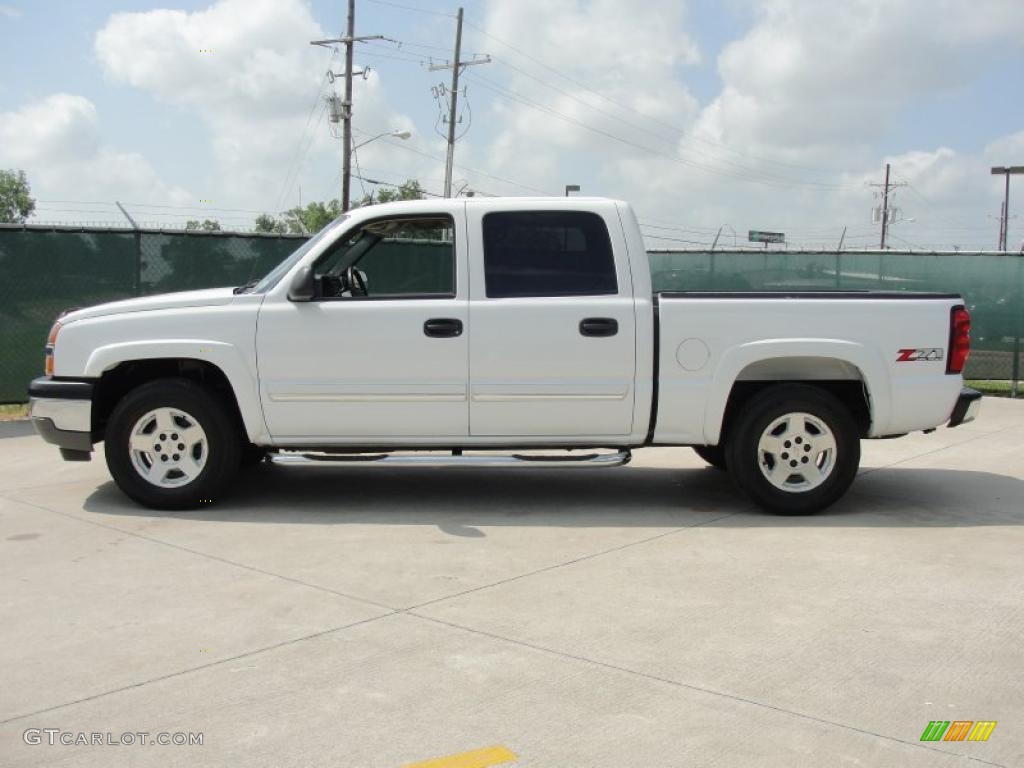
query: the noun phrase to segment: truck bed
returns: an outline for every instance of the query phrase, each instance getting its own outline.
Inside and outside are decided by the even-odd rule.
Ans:
[[[948,419],[963,384],[959,376],[945,374],[950,311],[963,303],[960,295],[948,293],[817,291],[674,291],[655,294],[656,341],[655,362],[656,394],[652,416],[651,443],[717,444],[732,381],[777,381],[790,379],[861,382],[866,391],[872,419],[868,436],[877,437],[929,428]],[[928,352],[921,359],[901,360],[907,349]]]

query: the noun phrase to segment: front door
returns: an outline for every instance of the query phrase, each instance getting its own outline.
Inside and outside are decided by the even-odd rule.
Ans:
[[[566,210],[531,211],[527,201],[506,211],[490,212],[469,202],[466,216],[475,265],[482,263],[483,269],[474,269],[470,317],[470,435],[550,438],[565,437],[625,437],[632,431],[635,367],[635,319],[632,287],[623,238],[613,206],[605,216],[592,211]]]
[[[466,436],[468,432],[468,289],[466,283],[464,216],[460,206],[445,213],[383,218],[362,222],[346,232],[314,265],[318,296],[312,301],[294,302],[283,296],[267,297],[260,312],[256,337],[261,395],[268,431],[279,444],[374,441]]]

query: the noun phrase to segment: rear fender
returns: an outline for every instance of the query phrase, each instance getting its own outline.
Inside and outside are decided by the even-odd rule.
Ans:
[[[720,439],[728,400],[734,386],[747,368],[756,363],[781,358],[814,358],[836,360],[853,366],[858,372],[867,390],[871,419],[870,435],[884,434],[884,428],[889,423],[892,398],[887,368],[878,353],[859,343],[835,339],[790,339],[754,341],[731,348],[723,354],[710,388],[704,415],[704,435],[706,444],[717,445]],[[782,375],[773,376],[773,380],[814,380],[796,372],[793,379]]]

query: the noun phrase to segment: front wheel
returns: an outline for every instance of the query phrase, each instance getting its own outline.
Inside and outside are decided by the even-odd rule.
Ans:
[[[143,385],[127,394],[115,407],[108,421],[105,436],[105,455],[109,471],[120,489],[135,501],[154,509],[185,509],[217,501],[238,470],[240,458],[239,431],[225,403],[219,397],[187,379],[160,379]]]
[[[824,509],[839,499],[849,488],[856,476],[860,459],[860,443],[857,428],[849,412],[841,402],[826,391],[808,385],[776,385],[762,391],[745,405],[730,433],[727,448],[727,463],[737,484],[744,493],[765,510],[781,514],[810,514]]]
[[[706,462],[712,467],[719,470],[726,471],[727,467],[725,453],[725,449],[723,445],[715,446],[693,446],[693,450]]]

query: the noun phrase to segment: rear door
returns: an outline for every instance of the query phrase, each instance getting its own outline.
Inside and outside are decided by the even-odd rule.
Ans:
[[[467,222],[472,253],[470,317],[470,435],[538,438],[628,436],[632,430],[635,370],[635,318],[632,288],[621,227],[614,205],[544,204],[542,211],[526,200],[496,211],[486,203],[467,205]]]

